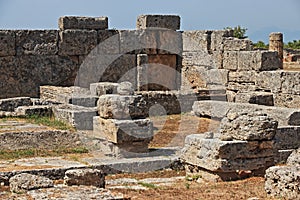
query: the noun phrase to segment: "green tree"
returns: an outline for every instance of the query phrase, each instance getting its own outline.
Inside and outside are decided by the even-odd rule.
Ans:
[[[268,44],[266,44],[262,41],[258,41],[258,42],[253,44],[253,47],[256,49],[268,49],[269,48]]]
[[[249,36],[246,36],[246,31],[249,29],[245,28],[244,28],[239,25],[238,26],[231,28],[233,27],[227,27],[223,29],[228,30],[233,30],[234,37],[241,39],[247,38]]]
[[[293,40],[292,42],[288,42],[288,43],[284,45],[284,48],[296,49],[300,49],[300,40]]]

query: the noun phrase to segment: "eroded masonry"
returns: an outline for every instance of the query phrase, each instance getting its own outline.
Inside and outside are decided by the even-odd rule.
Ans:
[[[99,144],[105,154],[115,157],[131,158],[149,153],[148,145],[154,135],[153,124],[148,116],[188,113],[192,112],[195,116],[219,119],[221,123],[219,131],[202,134],[191,134],[186,139],[184,148],[178,152],[178,158],[188,173],[200,174],[203,179],[213,181],[237,179],[255,175],[265,175],[266,169],[279,163],[285,163],[292,152],[300,147],[300,70],[287,70],[283,61],[287,61],[283,49],[283,35],[279,33],[270,33],[270,50],[254,50],[250,39],[236,39],[231,30],[204,30],[180,31],[180,17],[172,15],[140,15],[137,20],[135,30],[124,30],[108,29],[108,17],[77,17],[67,16],[59,18],[59,30],[0,30],[0,108],[2,116],[18,116],[35,114],[44,115],[53,115],[58,119],[66,122],[80,130],[93,130],[93,137],[100,139]],[[287,184],[296,184],[285,182],[288,177],[300,177],[296,166],[290,165],[282,170],[293,169],[281,181],[274,178],[279,169],[267,169],[269,179],[266,186],[269,193],[276,196],[281,187],[277,180]],[[299,160],[299,150],[297,150],[290,159]],[[293,198],[300,196],[300,190],[298,185],[298,191],[292,194]],[[292,188],[285,188],[287,194]],[[71,141],[79,139],[74,137]]]

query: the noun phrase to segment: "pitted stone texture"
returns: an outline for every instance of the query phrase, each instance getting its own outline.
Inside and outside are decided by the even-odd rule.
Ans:
[[[229,38],[225,38],[223,42],[223,50],[226,51],[251,51],[252,49],[252,42],[248,39],[239,39],[232,37],[227,37]]]
[[[284,127],[278,127],[276,134],[274,138],[275,142],[274,147],[275,149],[282,150],[295,149],[300,148],[300,126],[286,126]]]
[[[0,99],[0,111],[6,111],[11,112],[15,111],[16,108],[22,106],[28,106],[32,105],[32,103],[30,97],[15,97],[17,98]]]
[[[268,169],[267,169],[265,177],[266,179],[265,185],[265,189],[268,195],[275,197],[294,200],[295,199],[299,199],[300,197],[300,184],[299,186],[300,178],[300,167],[298,166],[275,166]]]
[[[133,119],[144,118],[148,117],[147,103],[141,95],[131,96],[109,95],[104,95],[99,98],[98,103],[98,110],[99,116],[105,119]]]
[[[10,188],[11,192],[19,193],[21,192],[25,192],[29,190],[33,190],[36,189],[53,187],[54,186],[53,181],[45,177],[38,176],[25,173],[23,173],[10,178],[9,182],[10,184]]]
[[[263,168],[270,167],[273,163],[273,156],[274,154],[273,149],[273,145],[272,141],[237,141],[239,140],[231,141],[222,141],[217,138],[207,139],[202,135],[196,135],[190,135],[186,137],[185,146],[182,151],[181,158],[184,162],[206,169],[210,171],[221,172],[235,172],[238,170],[257,170]]]
[[[157,54],[171,54],[182,55],[183,43],[182,39],[182,35],[181,33],[170,30],[157,30],[157,36],[158,50]]]
[[[183,43],[183,51],[191,52],[194,51],[198,51],[209,52],[210,48],[210,37],[211,31],[206,31],[206,30],[204,31],[185,31],[182,33]]]
[[[16,31],[16,45],[17,55],[56,55],[58,51],[58,42],[59,38],[58,35],[59,35],[57,30],[19,30],[21,31]]]
[[[153,136],[153,125],[150,119],[127,120],[104,119],[99,117],[94,117],[94,135],[96,136],[100,135],[100,138],[105,138],[110,141],[116,144],[130,144],[133,142],[141,142],[146,144],[146,147],[148,144]]]
[[[134,93],[134,91],[133,86],[131,82],[120,82],[122,83],[118,84],[117,89],[117,93],[120,95],[133,95]]]
[[[248,93],[237,93],[236,97],[235,98],[235,102],[240,103],[246,103],[262,105],[270,106],[274,106],[274,100],[273,93],[265,92],[250,92]]]
[[[240,52],[236,51],[224,51],[223,56],[223,68],[231,71],[236,71],[238,68],[238,53]]]
[[[64,16],[59,18],[59,22],[58,23],[60,30],[73,29],[78,29],[97,30],[104,30],[108,28],[108,18],[106,17],[89,17],[69,16]]]
[[[120,44],[119,31],[117,30],[99,30],[98,33],[98,38],[97,53],[100,54],[119,54],[120,52]]]
[[[66,30],[60,32],[59,55],[86,55],[88,54],[96,47],[97,43],[97,31],[93,30]]]
[[[94,83],[90,84],[90,89],[91,95],[98,96],[100,96],[108,94],[116,94],[117,92],[117,88],[119,84],[118,83],[106,82],[101,82],[97,83]]]
[[[221,119],[224,118],[229,111],[230,110],[237,112],[245,111],[245,113],[252,110],[262,110],[263,113],[265,113],[272,118],[277,121],[280,126],[289,126],[287,125],[296,126],[300,126],[300,110],[298,109],[285,108],[279,107],[267,106],[252,104],[240,103],[236,103],[220,101],[198,101],[193,104],[193,111],[197,116],[217,118]]]
[[[94,169],[77,169],[73,170],[69,170],[65,172],[64,183],[69,186],[76,185],[97,186],[95,187],[104,188],[105,186],[105,177],[104,173],[100,170]]]
[[[0,30],[0,56],[14,56],[16,54],[15,45],[15,32],[6,30]]]
[[[221,139],[224,140],[232,140],[232,139],[248,141],[254,141],[271,140],[274,138],[278,124],[278,122],[271,118],[261,111],[253,109],[255,110],[242,111],[236,112],[238,111],[229,111],[226,116],[226,117],[222,119],[220,127]]]
[[[223,45],[225,38],[229,37],[233,37],[233,30],[214,30],[216,31],[212,31],[211,36],[211,50],[214,51],[223,51],[223,46],[225,45]]]
[[[295,108],[300,108],[300,95],[284,94],[280,93],[276,93],[275,95],[274,93],[274,105],[278,107]]]
[[[167,29],[176,30],[180,29],[180,16],[174,15],[140,15],[137,20],[137,29],[156,28],[162,28]]]
[[[287,161],[287,165],[293,166],[297,166],[300,167],[300,148],[297,148],[299,149],[293,151],[292,154],[288,157]]]
[[[281,67],[281,62],[279,58],[278,59],[278,54],[277,52],[265,51],[240,51],[238,54],[238,71],[246,71],[250,70],[261,71],[266,71],[280,69]]]
[[[231,71],[229,72],[229,76],[228,78],[230,82],[245,83],[255,83],[256,79],[256,77],[258,74],[256,71],[252,70],[248,71],[243,71],[235,72]]]
[[[52,107],[48,105],[37,105],[33,106],[21,106],[16,109],[16,113],[17,113],[23,116],[33,116],[31,115],[40,116],[46,116],[51,117],[52,115]]]

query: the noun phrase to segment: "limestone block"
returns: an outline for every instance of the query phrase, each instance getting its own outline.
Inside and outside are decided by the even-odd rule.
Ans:
[[[268,169],[267,169],[265,177],[266,180],[265,185],[265,189],[268,195],[275,197],[289,199],[299,199],[300,197],[299,181],[300,177],[300,167],[298,166],[275,166]]]
[[[223,50],[226,51],[251,51],[252,49],[252,44],[250,40],[248,39],[239,39],[232,37],[227,37],[229,38],[224,38],[223,45]]]
[[[116,82],[114,83],[120,82],[118,83],[127,81],[132,83],[134,90],[136,87],[137,72],[136,65],[136,55],[125,54],[124,55],[120,55],[114,60],[106,66],[103,66],[104,69],[101,68],[100,70],[104,70],[102,74],[100,74],[98,78],[100,79],[99,82]],[[93,73],[92,70],[91,73]]]
[[[141,54],[145,53],[146,54],[157,54],[157,49],[159,49],[159,45],[157,37],[158,33],[158,30],[146,29],[144,30],[124,30],[120,31],[120,53],[122,54],[126,53]]]
[[[280,69],[281,67],[281,62],[278,57],[278,53],[277,52],[265,51],[241,51],[239,52],[238,65],[238,71],[246,71],[250,70],[261,71],[266,71]]]
[[[117,88],[119,84],[118,83],[106,82],[98,82],[100,83],[96,83],[90,84],[90,89],[91,95],[98,96],[100,96],[108,94],[116,94],[117,92]]]
[[[168,90],[175,90],[179,88],[179,84],[177,84],[177,76],[181,75],[177,72],[177,56],[175,55],[148,55],[148,63],[147,65],[143,65],[138,67],[138,85],[140,86],[139,90],[142,91],[161,90],[159,91]]]
[[[97,44],[98,42],[97,49],[97,53],[100,54],[119,54],[120,52],[120,46],[119,31],[117,30],[101,30],[96,33],[98,33],[98,37]]]
[[[65,30],[60,32],[59,36],[60,34],[59,53],[61,55],[86,55],[88,54],[96,47],[97,43],[97,31],[93,30]]]
[[[0,110],[3,111],[14,112],[17,107],[24,106],[28,106],[32,105],[32,103],[30,97],[15,97],[17,98],[0,99]]]
[[[145,100],[143,99],[141,95],[131,96],[109,95],[104,95],[99,98],[98,103],[98,112],[100,117],[107,119],[131,119],[146,118],[148,115],[147,105]]]
[[[210,37],[211,31],[185,31],[182,33],[183,47],[183,51],[189,52],[196,51],[208,52],[210,49],[210,45],[209,47],[210,41]]]
[[[16,109],[16,112],[21,115],[26,116],[33,116],[31,115],[38,116],[44,116],[51,117],[52,115],[52,110],[51,106],[45,105],[36,105],[34,106],[21,106]]]
[[[228,82],[227,89],[232,91],[239,92],[237,91],[242,92],[248,92],[255,91],[257,90],[257,86],[253,83],[244,83],[232,82]]]
[[[185,145],[181,153],[181,158],[185,163],[192,164],[210,171],[219,172],[234,172],[238,170],[254,170],[267,167],[272,163],[273,157],[273,152],[272,148],[273,146],[271,141],[268,142],[264,141],[260,142],[254,141],[256,142],[238,141],[239,140],[231,141],[222,141],[216,138],[207,139],[200,134],[194,134],[186,137]]]
[[[238,67],[238,52],[236,51],[224,51],[223,56],[223,68],[231,71],[236,71]]]
[[[287,161],[287,165],[294,166],[300,166],[300,150],[298,147],[297,149],[293,151],[291,155],[288,157]]]
[[[235,102],[235,98],[237,94],[237,93],[233,91],[227,90],[226,93],[227,101],[230,102]]]
[[[300,148],[300,127],[298,126],[286,126],[282,127],[278,127],[274,139],[275,143],[274,144],[274,148],[279,150],[288,149],[296,149]]]
[[[0,56],[14,56],[16,53],[15,47],[16,45],[15,32],[6,30],[0,30]]]
[[[181,33],[169,30],[157,30],[157,34],[158,50],[157,54],[173,54],[182,55],[183,43],[182,39],[182,35]]]
[[[133,86],[130,82],[120,82],[122,83],[118,84],[117,88],[117,92],[119,95],[123,95],[127,96],[130,95],[134,95],[134,91]]]
[[[258,73],[258,74],[256,78],[256,84],[258,88],[266,90],[271,90],[271,92],[276,93],[281,92],[282,82],[282,77],[284,73],[283,71],[266,71]]]
[[[229,76],[228,79],[230,82],[247,83],[255,83],[256,79],[256,76],[259,74],[255,71],[251,70],[252,71],[245,71],[233,72],[229,72]]]
[[[218,64],[215,60],[215,58],[211,55],[205,52],[183,52],[182,59],[182,65],[185,66],[205,66],[208,68],[212,68],[216,69],[218,68],[217,65]]]
[[[9,179],[10,187],[11,192],[18,193],[25,192],[29,190],[34,190],[42,188],[49,188],[54,186],[54,185],[53,181],[45,177],[33,175],[25,173],[21,173]]]
[[[274,96],[274,105],[278,107],[295,108],[300,108],[300,95],[286,94],[279,93],[275,93]]]
[[[72,170],[69,170],[65,172],[64,180],[64,184],[69,186],[76,185],[96,186],[97,187],[104,188],[105,186],[105,175],[101,170],[95,169],[76,169]]]
[[[229,37],[233,37],[233,30],[214,30],[216,31],[212,31],[211,36],[211,50],[214,51],[222,51],[224,50],[223,47],[224,38]]]
[[[256,141],[271,140],[274,138],[278,124],[278,122],[269,117],[264,113],[260,111],[256,110],[251,110],[247,112],[243,111],[232,111],[230,110],[222,120],[220,126],[221,140],[230,140],[234,139],[237,140]]]
[[[78,29],[97,30],[104,30],[108,28],[108,17],[89,17],[71,16],[64,16],[59,18],[58,25],[60,29],[61,30],[74,29]]]
[[[21,31],[16,31],[16,47],[17,55],[56,55],[58,52],[58,42],[59,38],[58,35],[59,35],[57,30],[19,30]]]
[[[270,106],[274,106],[274,102],[273,93],[265,92],[250,92],[246,93],[238,92],[235,98],[235,102],[240,103],[246,103],[262,105]]]
[[[291,94],[300,95],[300,72],[298,71],[290,71],[292,72],[286,71],[288,72],[284,72],[282,77],[281,78],[282,82],[282,86],[281,90],[283,94]]]
[[[226,116],[229,110],[238,111],[243,111],[248,112],[254,109],[258,109],[265,113],[276,121],[278,121],[279,126],[286,126],[290,125],[295,126],[300,126],[300,110],[298,109],[284,108],[280,107],[266,106],[253,104],[239,103],[235,103],[219,101],[196,101],[193,106],[193,111],[195,115],[205,117],[219,118],[221,119]]]
[[[130,144],[133,142],[144,142],[145,144],[149,143],[153,136],[153,126],[152,122],[148,119],[128,120],[102,119],[104,118],[98,117],[94,117],[94,128],[95,126],[94,134],[96,137],[105,138],[110,141],[116,144]]]
[[[228,82],[228,70],[224,69],[213,69],[206,71],[206,76],[205,78],[208,84],[222,85],[225,86]]]
[[[180,28],[180,16],[174,15],[140,15],[139,17],[138,15],[137,23],[136,25],[137,29],[156,28],[161,28],[175,30],[179,30]]]

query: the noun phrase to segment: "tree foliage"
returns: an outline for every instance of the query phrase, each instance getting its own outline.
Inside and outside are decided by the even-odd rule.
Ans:
[[[284,45],[284,48],[296,49],[300,49],[300,40],[293,40],[292,42],[288,42],[288,43]]]
[[[234,37],[241,39],[244,39],[248,37],[247,35],[246,37],[246,31],[249,29],[245,28],[244,28],[239,25],[238,26],[231,28],[233,27],[226,27],[225,30],[233,30]]]
[[[258,41],[258,42],[253,44],[253,47],[256,49],[268,49],[269,47],[269,45],[264,43],[263,41]]]

